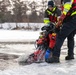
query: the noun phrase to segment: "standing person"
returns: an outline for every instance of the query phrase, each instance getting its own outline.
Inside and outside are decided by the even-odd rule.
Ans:
[[[57,18],[61,15],[61,11],[57,8],[57,5],[56,7],[53,1],[48,1],[48,7],[45,11],[44,16],[44,23],[48,25],[50,25],[50,22],[54,23],[57,22]]]
[[[56,41],[56,44],[53,51],[53,55],[50,59],[49,57],[47,62],[50,63],[57,63],[61,61],[59,59],[60,55],[61,47],[63,43],[67,36],[68,38],[68,49],[69,47],[68,51],[68,55],[64,58],[67,60],[75,59],[74,58],[74,37],[75,33],[74,33],[76,29],[76,0],[63,0],[64,4],[63,5],[64,10],[63,8],[62,15],[60,17],[59,21],[57,23],[56,28],[57,28],[62,25],[62,29],[61,30],[58,34]]]
[[[65,58],[65,60],[69,60],[74,59],[74,40],[75,32],[76,30],[72,32],[67,38],[67,44],[68,50],[68,54]],[[61,0],[62,7],[62,11],[64,8],[63,4],[66,3],[66,0]],[[67,19],[67,18],[63,21],[65,22],[71,18]],[[70,0],[68,0],[68,1],[69,1]],[[74,4],[75,4],[75,3],[74,2]],[[74,9],[74,11],[75,11],[75,10]]]
[[[48,8],[45,10],[44,21],[45,24],[50,25],[50,23],[56,23],[57,22],[57,18],[61,15],[61,10],[58,9],[55,5],[53,1],[48,1]],[[45,58],[47,60],[47,58],[49,58],[52,49],[52,50],[53,46],[52,44],[54,44],[54,42],[50,43],[50,40],[49,40],[49,48],[47,50],[45,54]],[[56,34],[53,34],[54,38]],[[51,44],[51,47],[50,47]],[[50,38],[50,39],[52,39]]]
[[[68,54],[65,58],[65,60],[69,60],[74,59],[74,41],[75,31],[73,31],[67,38],[67,44],[68,50]],[[63,12],[64,7],[63,5],[65,1],[66,2],[65,0],[61,0],[62,10]],[[71,18],[67,19],[67,18],[63,21],[65,22]],[[71,35],[71,36],[70,37],[70,35]]]

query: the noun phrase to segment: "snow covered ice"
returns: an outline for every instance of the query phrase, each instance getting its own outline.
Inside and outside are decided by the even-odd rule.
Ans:
[[[62,62],[55,64],[56,63],[52,64],[49,64],[45,62],[44,63],[40,63],[38,64],[39,63],[34,63],[30,65],[26,65],[22,66],[24,65],[19,65],[17,61],[17,58],[15,59],[9,56],[14,55],[19,56],[24,55],[26,56],[34,51],[35,51],[35,49],[34,44],[30,44],[30,43],[29,44],[25,44],[25,42],[31,42],[33,41],[33,42],[38,38],[39,34],[40,31],[34,31],[36,32],[30,31],[26,31],[16,30],[18,31],[14,30],[0,30],[0,43],[1,41],[0,46],[0,53],[8,54],[6,56],[8,55],[9,60],[5,59],[6,60],[0,59],[0,75],[76,75],[76,49],[75,52],[75,59],[71,61],[67,61],[66,62],[65,57],[67,54],[66,42],[65,42],[63,47],[62,48],[60,60]],[[76,41],[76,36],[75,39]],[[17,43],[18,42],[20,43]]]

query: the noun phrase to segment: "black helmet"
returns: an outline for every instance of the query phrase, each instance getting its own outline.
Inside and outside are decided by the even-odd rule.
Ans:
[[[54,7],[54,2],[52,1],[48,1],[48,7],[51,6],[49,7]]]
[[[49,31],[53,31],[55,27],[56,26],[52,23],[51,22],[49,26],[47,25],[42,27],[41,30],[43,31],[44,30]]]

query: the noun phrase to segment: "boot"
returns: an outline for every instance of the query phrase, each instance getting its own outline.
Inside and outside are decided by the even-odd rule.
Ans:
[[[59,57],[54,56],[50,58],[49,58],[46,60],[44,60],[48,63],[59,63],[60,62]]]
[[[74,55],[69,56],[71,55],[69,55],[65,57],[65,60],[70,60],[74,59]]]

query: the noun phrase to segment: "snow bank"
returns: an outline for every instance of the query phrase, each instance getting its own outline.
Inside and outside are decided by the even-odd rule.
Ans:
[[[9,30],[13,30],[17,28],[25,29],[27,27],[31,27],[34,31],[36,27],[39,28],[40,28],[45,24],[43,23],[0,23],[0,29]]]
[[[35,32],[31,31],[27,31],[15,30],[0,30],[0,42],[27,42],[36,41],[34,40],[38,39],[40,31],[33,31]]]

